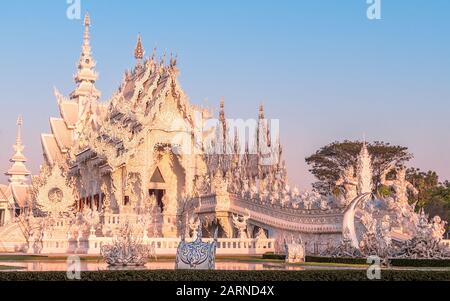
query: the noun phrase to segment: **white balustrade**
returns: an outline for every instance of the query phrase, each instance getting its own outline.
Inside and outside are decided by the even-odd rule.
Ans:
[[[44,238],[41,254],[66,254],[71,253],[95,255],[99,255],[102,246],[112,244],[114,238],[110,237],[98,237],[94,235],[85,237],[81,237],[76,241],[68,241],[67,238]],[[275,239],[259,239],[219,238],[217,242],[217,255],[261,255],[265,253],[275,251]],[[145,237],[141,243],[154,247],[156,255],[175,255],[179,244],[181,240],[177,238],[151,238]],[[214,240],[205,238],[204,242],[211,242]]]

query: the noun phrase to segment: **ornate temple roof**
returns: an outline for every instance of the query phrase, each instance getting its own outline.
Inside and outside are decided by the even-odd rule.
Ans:
[[[28,185],[11,184],[11,189],[14,200],[16,204],[19,208],[25,208],[30,206],[31,205],[31,201],[30,186]]]
[[[68,150],[72,145],[73,141],[73,136],[72,131],[68,128],[66,123],[65,123],[64,119],[52,118],[50,118],[50,120],[51,128],[58,146],[61,151],[64,152]]]
[[[63,158],[62,153],[59,147],[55,137],[53,134],[42,134],[41,137],[41,141],[45,158],[47,163],[50,165],[52,165],[59,161],[59,160]]]
[[[16,142],[13,147],[15,152],[10,161],[13,163],[10,169],[5,173],[9,178],[10,183],[8,186],[0,185],[0,201],[6,201],[10,204],[16,206],[16,208],[23,208],[27,207],[31,204],[30,185],[27,183],[28,179],[31,174],[25,164],[27,160],[23,153],[25,147],[22,143],[21,132],[23,121],[20,116],[17,121],[17,133]]]
[[[96,63],[92,56],[92,51],[90,45],[90,27],[91,23],[89,15],[87,14],[84,21],[84,28],[83,43],[77,73],[74,79],[76,84],[76,88],[70,95],[70,99],[63,96],[59,91],[55,89],[55,94],[60,112],[61,118],[50,118],[51,134],[45,134],[41,135],[41,142],[45,159],[47,164],[52,165],[64,158],[64,154],[71,149],[73,142],[82,131],[83,125],[79,124],[84,120],[88,120],[92,115],[97,113],[93,108],[98,109],[97,102],[102,94],[95,88],[95,83],[98,78],[98,74],[94,70]]]
[[[78,103],[77,103],[73,101],[72,101],[63,100],[59,101],[59,107],[61,115],[61,116],[64,120],[68,129],[72,130],[76,128],[76,124],[78,120],[78,115],[79,107]],[[55,92],[55,95],[58,95],[59,92]]]
[[[6,202],[8,199],[7,195],[8,187],[8,186],[1,184],[0,185],[0,202]]]
[[[42,146],[47,164],[52,165],[64,159],[72,165],[91,157],[90,152],[97,155],[103,165],[108,164],[113,168],[124,163],[122,159],[112,160],[114,163],[109,162],[114,157],[124,153],[132,154],[143,135],[152,131],[175,132],[184,134],[189,133],[193,134],[196,129],[203,128],[203,124],[196,124],[212,117],[213,113],[206,109],[191,104],[188,97],[184,92],[178,80],[179,71],[177,65],[177,58],[171,54],[168,60],[165,54],[158,60],[155,49],[150,57],[146,58],[141,35],[138,36],[134,54],[137,64],[130,70],[125,72],[122,83],[119,88],[108,101],[102,102],[98,101],[100,94],[94,86],[98,76],[94,69],[95,65],[89,41],[90,19],[87,14],[84,24],[85,27],[81,57],[75,81],[77,85],[74,91],[68,99],[55,89],[55,95],[59,106],[61,118],[50,118],[51,134],[42,134]],[[226,143],[233,137],[228,137],[224,105],[222,99],[219,118],[224,126],[223,139]],[[204,141],[213,140],[215,133],[206,131],[202,133]],[[258,151],[256,145],[251,145],[246,148],[256,155],[247,154],[247,157],[258,157],[254,151]],[[264,118],[264,109],[260,107],[260,120]],[[236,153],[238,150],[238,141],[234,138]],[[257,166],[259,162],[253,162],[249,165]],[[259,174],[256,168],[251,174]],[[269,133],[266,138],[269,142]]]

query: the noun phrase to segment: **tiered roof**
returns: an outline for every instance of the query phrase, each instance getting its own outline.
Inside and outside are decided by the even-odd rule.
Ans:
[[[10,169],[5,173],[9,178],[9,186],[0,185],[0,200],[7,201],[19,208],[24,208],[29,206],[31,202],[30,193],[30,186],[27,182],[31,174],[25,164],[27,160],[23,153],[24,149],[24,145],[22,144],[21,129],[23,122],[22,118],[20,116],[17,121],[17,133],[16,142],[14,146],[15,153],[11,159],[12,165]]]
[[[93,114],[97,113],[92,111],[96,106],[98,100],[102,94],[95,88],[95,83],[99,76],[95,71],[96,63],[92,56],[92,52],[90,44],[90,28],[91,22],[88,13],[84,20],[84,27],[83,44],[77,73],[74,79],[77,85],[75,89],[70,95],[70,99],[63,96],[59,91],[55,89],[55,94],[60,112],[61,118],[50,118],[51,134],[41,134],[41,141],[44,155],[47,164],[52,165],[65,158],[72,146],[74,141],[82,130],[81,119],[88,119]]]
[[[17,134],[16,143],[13,147],[15,151],[15,153],[9,162],[13,163],[11,167],[6,174],[9,178],[9,182],[17,184],[22,184],[26,182],[28,178],[31,174],[25,165],[26,159],[23,153],[24,147],[22,143],[21,134],[21,127],[23,123],[22,119],[20,116],[17,121]]]

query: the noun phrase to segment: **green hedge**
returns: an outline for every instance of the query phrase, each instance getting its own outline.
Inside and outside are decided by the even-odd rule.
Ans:
[[[450,259],[391,259],[391,264],[392,266],[403,267],[450,267]]]
[[[368,281],[365,270],[316,270],[294,271],[199,271],[150,270],[146,271],[105,271],[83,272],[80,277],[84,281],[236,281],[345,281]],[[450,280],[450,271],[424,271],[402,270],[383,270],[381,274],[382,281],[446,281]],[[67,281],[66,272],[3,272],[0,275],[0,281]]]
[[[450,267],[450,259],[390,259],[391,266],[398,267]],[[307,262],[326,263],[354,264],[367,264],[367,258],[341,258],[321,257],[307,256],[306,259]]]
[[[347,264],[367,264],[366,259],[360,258],[336,258],[328,257],[310,256],[306,256],[305,260],[306,262],[315,263],[326,263]],[[272,260],[282,260],[284,261],[286,257],[285,255],[271,253],[267,253],[263,255],[263,259]]]
[[[399,267],[450,267],[450,259],[391,259],[390,262],[392,266]],[[338,258],[330,257],[310,256],[306,256],[305,261],[311,263],[328,263],[343,264],[366,265],[368,260],[364,258]],[[285,260],[285,255],[275,254],[271,253],[267,253],[263,255],[263,259],[274,260]]]
[[[339,257],[335,258],[331,257],[308,256],[306,256],[306,262],[321,263],[329,263],[346,264],[363,265],[367,265],[367,259],[363,258],[351,258]]]
[[[286,256],[285,255],[270,253],[266,253],[263,255],[263,259],[272,260],[285,260]]]

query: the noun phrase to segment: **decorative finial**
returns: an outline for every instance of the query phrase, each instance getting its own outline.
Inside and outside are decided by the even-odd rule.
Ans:
[[[171,67],[175,67],[177,64],[178,55],[173,55],[175,54],[171,53],[170,64]]]
[[[226,148],[225,141],[227,141],[227,123],[225,113],[225,101],[223,97],[221,99],[220,106],[219,119],[222,127],[224,143],[224,151]]]
[[[222,97],[220,101],[220,110],[219,114],[220,116],[220,120],[223,122],[225,119],[225,101],[223,97]]]
[[[161,59],[161,66],[164,66],[165,64],[167,54],[167,50],[164,50],[163,55]]]
[[[21,139],[21,128],[23,124],[23,120],[22,116],[19,116],[17,120],[17,130],[16,145],[18,145],[18,146],[22,144]]]
[[[84,19],[84,25],[87,27],[89,27],[91,23],[90,18],[89,12],[87,12]]]
[[[144,50],[142,44],[142,38],[140,33],[138,36],[137,44],[135,50],[135,58],[138,60],[142,60],[144,57]]]
[[[265,119],[265,113],[264,104],[262,103],[260,104],[259,113],[259,119],[261,120]]]

